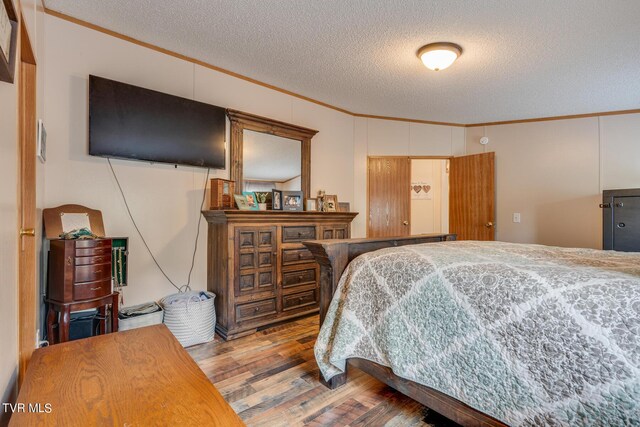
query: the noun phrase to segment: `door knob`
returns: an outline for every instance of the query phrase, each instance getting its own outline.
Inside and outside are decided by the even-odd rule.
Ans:
[[[20,229],[20,233],[19,231],[20,236],[35,236],[35,229],[31,228],[26,228],[28,229]]]
[[[485,227],[490,228],[494,226],[493,222],[487,222],[485,225]]]
[[[405,222],[404,220],[402,224],[405,226],[408,226],[409,224],[409,222],[405,220]]]

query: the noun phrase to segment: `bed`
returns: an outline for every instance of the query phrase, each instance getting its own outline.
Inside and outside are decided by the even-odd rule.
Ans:
[[[320,304],[321,328],[315,349],[323,383],[333,389],[345,383],[348,365],[357,367],[463,426],[608,425],[640,425],[640,254],[491,242],[457,242],[452,234],[400,238],[305,242],[320,264]]]

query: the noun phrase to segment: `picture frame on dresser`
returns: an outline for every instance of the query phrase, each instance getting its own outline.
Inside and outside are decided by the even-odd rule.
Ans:
[[[306,199],[305,200],[305,211],[308,211],[313,212],[318,211],[318,206],[317,199],[315,198],[308,198]]]
[[[338,212],[350,212],[350,202],[339,202],[338,205]]]
[[[323,211],[326,212],[338,212],[338,200],[337,195],[325,195],[323,199]]]
[[[303,206],[304,196],[302,191],[284,191],[282,195],[282,202],[283,210],[290,211],[303,211]]]
[[[250,208],[250,210],[259,210],[258,202],[256,196],[255,192],[250,192],[246,191],[242,193],[247,203]]]
[[[272,210],[281,210],[283,209],[282,200],[282,191],[273,188],[272,193]]]
[[[247,201],[246,196],[242,195],[235,194],[234,197],[236,205],[239,210],[252,210]]]

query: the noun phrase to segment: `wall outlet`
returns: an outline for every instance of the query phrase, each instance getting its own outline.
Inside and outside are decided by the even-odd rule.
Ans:
[[[513,213],[513,222],[516,223],[520,223],[521,221],[521,214],[519,213]]]

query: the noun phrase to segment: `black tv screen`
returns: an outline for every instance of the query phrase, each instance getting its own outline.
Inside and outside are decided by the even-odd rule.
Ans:
[[[225,109],[223,108],[91,75],[89,79],[89,155],[138,160],[224,169],[225,165]]]

